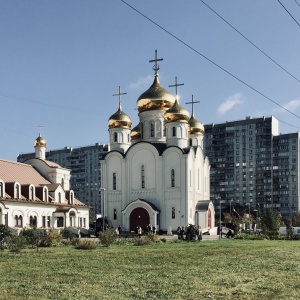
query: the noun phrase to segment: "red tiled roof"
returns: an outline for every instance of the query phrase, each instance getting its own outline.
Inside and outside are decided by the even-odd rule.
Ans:
[[[0,179],[1,179],[5,182],[19,182],[21,185],[26,184],[34,184],[35,186],[47,184],[52,184],[38,172],[30,165],[25,164],[6,160],[0,159]]]

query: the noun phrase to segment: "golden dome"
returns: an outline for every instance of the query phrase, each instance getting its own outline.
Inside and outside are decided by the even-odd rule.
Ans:
[[[132,122],[129,116],[125,114],[122,110],[121,105],[119,105],[119,107],[118,111],[109,118],[108,123],[109,128],[123,128],[130,129],[132,124]]]
[[[154,81],[150,88],[146,91],[138,98],[137,102],[138,112],[142,112],[150,110],[167,110],[172,107],[175,101],[175,97],[161,86],[158,79],[158,75],[156,73],[154,80]]]
[[[35,146],[40,147],[46,147],[46,142],[42,137],[40,133],[39,132],[39,136],[34,142],[34,146],[37,147]]]
[[[204,133],[204,127],[203,123],[200,122],[193,117],[195,116],[192,116],[188,122],[189,123],[188,134],[191,135],[189,134],[203,135]]]
[[[133,140],[137,140],[141,138],[141,137],[140,122],[138,125],[134,127],[131,131],[131,139]]]
[[[190,120],[190,116],[189,112],[180,106],[177,99],[176,100],[174,104],[170,109],[165,112],[164,118],[167,124],[168,123],[173,122],[177,122],[188,123],[189,118]]]

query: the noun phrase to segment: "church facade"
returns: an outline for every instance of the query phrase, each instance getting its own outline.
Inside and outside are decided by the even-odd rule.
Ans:
[[[36,157],[21,163],[0,159],[0,224],[4,224],[16,230],[17,232],[24,228],[62,229],[66,227],[80,228],[89,229],[89,207],[76,199],[73,190],[70,190],[70,170],[63,168],[55,163],[45,160],[45,154],[46,142],[40,135],[35,141],[35,153]]]
[[[153,84],[137,99],[137,106],[140,123],[131,130],[132,123],[130,117],[123,112],[121,104],[121,91],[119,87],[119,107],[116,113],[111,116],[108,121],[109,133],[109,151],[101,161],[101,185],[103,204],[103,214],[111,220],[114,227],[120,226],[127,231],[133,231],[138,226],[144,228],[149,224],[160,230],[170,232],[176,230],[178,226],[182,227],[191,224],[207,229],[214,227],[215,219],[214,207],[210,200],[210,166],[208,158],[203,154],[203,139],[204,125],[195,119],[193,106],[196,102],[192,101],[192,117],[178,102],[177,88],[180,84],[175,83],[176,95],[171,94],[160,84],[157,71],[159,70],[158,61],[156,52],[156,59],[149,62],[155,62],[154,70],[155,72]]]

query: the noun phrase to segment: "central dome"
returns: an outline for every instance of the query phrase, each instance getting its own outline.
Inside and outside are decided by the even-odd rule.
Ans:
[[[150,88],[146,91],[139,97],[137,101],[137,105],[139,113],[146,111],[153,110],[167,110],[172,107],[175,102],[175,97],[161,86],[158,79],[158,75],[156,73],[154,80],[154,81]]]

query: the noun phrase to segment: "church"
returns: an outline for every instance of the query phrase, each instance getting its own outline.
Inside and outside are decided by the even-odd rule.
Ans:
[[[84,204],[75,198],[74,191],[70,189],[70,170],[63,168],[55,163],[45,160],[46,142],[39,133],[38,138],[34,141],[35,157],[27,160],[23,163],[16,162],[0,159],[0,223],[10,227],[13,231],[17,233],[24,228],[62,229],[66,227],[80,228],[87,230],[89,227],[89,211],[90,207]]]
[[[101,160],[102,211],[104,216],[110,219],[114,227],[120,226],[127,231],[134,231],[137,226],[144,228],[149,225],[155,227],[157,231],[174,232],[177,228],[191,224],[199,226],[206,232],[215,227],[215,214],[214,207],[210,199],[210,162],[203,152],[203,143],[204,125],[194,117],[194,100],[186,104],[192,104],[192,115],[179,104],[177,89],[179,85],[175,77],[175,84],[168,87],[175,87],[176,91],[175,95],[171,94],[160,84],[158,72],[159,66],[157,62],[163,60],[157,58],[157,51],[155,51],[155,59],[148,61],[154,63],[154,80],[151,86],[137,100],[137,107],[139,119],[139,124],[131,129],[132,123],[131,118],[123,111],[120,98],[123,94],[119,86],[119,93],[114,95],[119,97],[119,108],[108,120],[109,144],[109,151]]]

